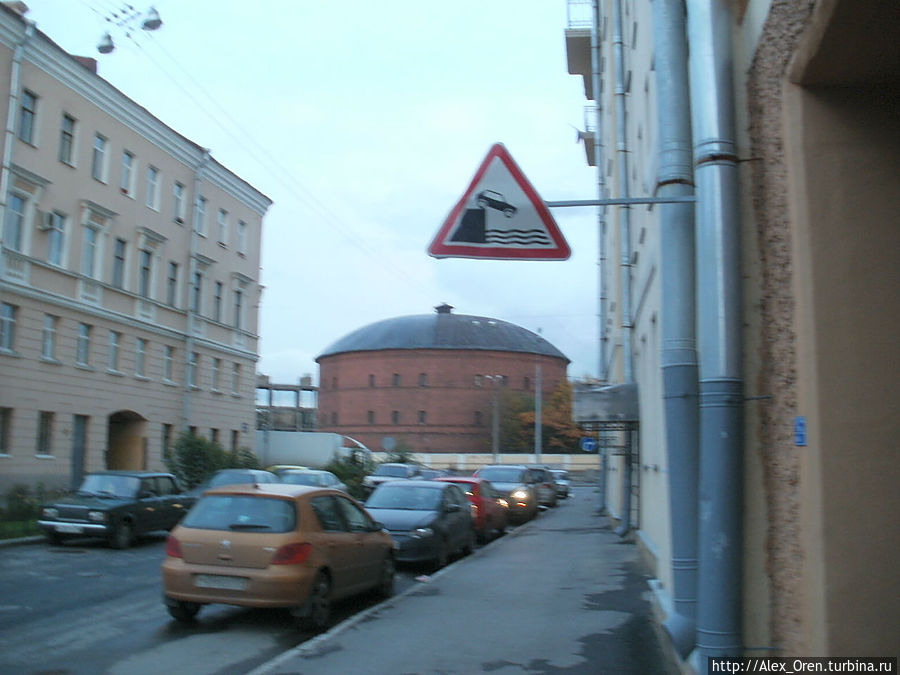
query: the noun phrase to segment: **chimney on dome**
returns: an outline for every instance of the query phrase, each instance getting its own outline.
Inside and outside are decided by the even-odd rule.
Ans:
[[[446,303],[442,303],[442,304],[435,307],[436,312],[439,314],[451,314],[454,307]]]

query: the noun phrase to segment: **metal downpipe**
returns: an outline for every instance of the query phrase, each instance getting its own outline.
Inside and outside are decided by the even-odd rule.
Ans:
[[[663,625],[679,655],[684,659],[694,649],[696,628],[699,445],[698,364],[696,346],[696,328],[694,210],[693,204],[660,204],[662,368],[672,554],[672,595],[674,610]],[[657,94],[659,154],[656,194],[661,197],[693,195],[690,111],[685,12],[683,0],[653,0],[653,15]]]
[[[591,47],[591,67],[592,89],[595,105],[594,162],[597,173],[597,184],[598,200],[606,198],[605,175],[603,165],[603,100],[601,94],[601,52],[600,27],[601,23],[600,0],[592,0]],[[607,235],[606,206],[597,206],[598,232],[598,330],[599,336],[598,379],[605,383],[608,379],[608,333],[606,325],[607,305],[607,264],[606,241]],[[602,515],[607,511],[606,490],[608,477],[605,445],[598,442],[599,467],[597,512]]]
[[[616,124],[616,150],[619,179],[618,189],[620,196],[627,199],[630,195],[627,130],[627,114],[622,0],[614,0],[613,7],[613,45],[615,77]],[[631,273],[632,269],[630,223],[630,206],[620,206],[619,216],[620,220],[620,288],[622,357],[624,369],[624,382],[629,384],[634,382],[632,343]],[[621,483],[621,520],[615,532],[622,537],[630,531],[631,523],[632,439],[629,433]]]
[[[697,295],[700,390],[700,491],[699,514],[697,641],[701,672],[707,669],[709,656],[740,656],[742,649],[743,460],[743,406],[739,187],[734,114],[731,0],[687,0],[689,51],[696,193]]]

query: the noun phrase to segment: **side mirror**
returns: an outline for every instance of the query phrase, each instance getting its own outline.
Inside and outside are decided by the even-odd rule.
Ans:
[[[452,503],[447,505],[446,504],[444,511],[447,513],[455,513],[460,511],[461,509],[460,505],[456,503]]]

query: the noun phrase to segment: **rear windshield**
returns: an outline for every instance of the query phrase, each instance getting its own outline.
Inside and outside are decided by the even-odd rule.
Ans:
[[[523,482],[523,470],[515,467],[485,467],[477,471],[478,476],[496,483],[502,483]]]
[[[197,502],[181,523],[185,527],[200,529],[233,531],[286,532],[296,529],[296,511],[294,502],[283,499],[242,495],[205,495]]]
[[[319,474],[297,473],[286,472],[282,474],[280,478],[282,483],[299,485],[314,486],[319,486],[322,482]]]
[[[379,476],[402,477],[407,476],[409,472],[406,466],[388,465],[381,465],[376,470],[373,475]]]

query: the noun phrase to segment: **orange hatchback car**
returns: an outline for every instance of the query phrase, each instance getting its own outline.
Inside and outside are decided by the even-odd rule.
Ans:
[[[232,485],[207,491],[168,537],[162,571],[165,603],[171,616],[180,621],[192,621],[203,605],[217,603],[251,607],[287,607],[302,626],[321,631],[329,625],[332,601],[371,590],[386,598],[393,593],[395,571],[393,539],[358,502],[338,490],[283,484]]]

